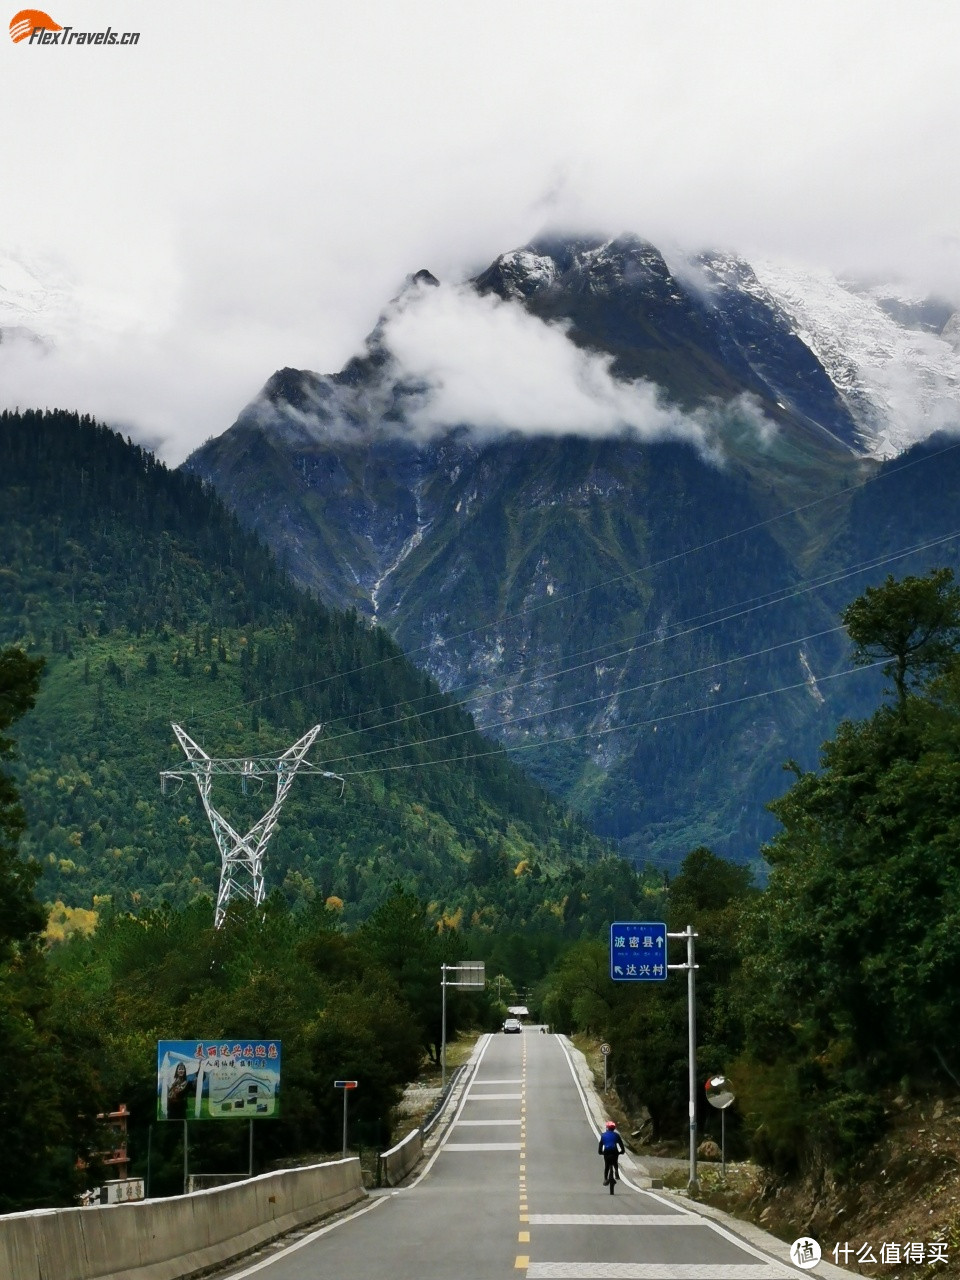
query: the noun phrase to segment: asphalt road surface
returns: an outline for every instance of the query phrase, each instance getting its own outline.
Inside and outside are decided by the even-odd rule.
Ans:
[[[603,1160],[597,1153],[598,1135],[586,1109],[581,1089],[561,1039],[526,1028],[522,1035],[494,1035],[487,1040],[443,1140],[421,1174],[407,1188],[379,1193],[336,1223],[322,1227],[268,1259],[237,1266],[228,1273],[235,1280],[317,1280],[321,1277],[397,1280],[497,1280],[505,1278],[592,1280],[786,1280],[804,1275],[731,1232],[666,1197],[619,1182],[612,1197],[602,1182]]]

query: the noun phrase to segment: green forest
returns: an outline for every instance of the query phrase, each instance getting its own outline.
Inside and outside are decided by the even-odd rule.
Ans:
[[[485,924],[564,926],[579,915],[578,880],[584,865],[606,860],[608,850],[475,730],[470,718],[407,661],[386,634],[348,614],[328,611],[290,583],[269,553],[198,479],[165,468],[148,452],[76,414],[0,414],[0,448],[6,463],[0,489],[0,639],[46,661],[36,705],[20,727],[21,763],[15,768],[29,822],[21,851],[41,865],[40,895],[75,912],[187,904],[218,889],[219,857],[194,787],[164,798],[158,775],[184,761],[170,724],[176,721],[210,754],[220,757],[280,754],[315,723],[325,727],[309,759],[345,778],[345,786],[305,776],[295,782],[270,847],[267,881],[293,908],[336,898],[348,924],[365,920],[397,879],[428,898],[436,915]],[[235,778],[212,795],[231,822],[245,830],[264,812],[263,797],[244,796]]]
[[[844,722],[822,751],[819,770],[791,768],[792,784],[772,807],[782,827],[763,852],[768,873],[764,887],[752,885],[745,871],[700,848],[689,854],[667,897],[667,922],[676,930],[693,923],[698,933],[698,1054],[702,1077],[720,1071],[737,1082],[734,1147],[781,1175],[844,1175],[884,1132],[887,1098],[956,1088],[960,1081],[960,627],[960,592],[948,568],[870,588],[841,614],[858,663],[880,665],[889,687],[881,707],[864,720]],[[591,1029],[615,1046],[617,1088],[635,1107],[647,1106],[655,1134],[680,1135],[686,1122],[686,993],[683,984],[669,982],[642,996],[607,980],[607,951],[601,939],[576,942],[559,960],[541,989],[542,1012],[561,1030]],[[716,1114],[703,1104],[700,1125],[720,1129]]]
[[[0,1211],[66,1203],[100,1176],[98,1114],[124,1102],[131,1108],[134,1172],[143,1174],[155,1096],[157,1040],[196,1037],[282,1039],[284,1048],[283,1117],[258,1129],[257,1168],[338,1147],[339,1107],[330,1079],[358,1077],[354,1142],[385,1145],[400,1092],[438,1048],[441,963],[471,957],[504,977],[555,1030],[598,1035],[612,1043],[616,1089],[630,1108],[647,1108],[655,1134],[676,1137],[686,1130],[686,985],[676,980],[642,991],[609,982],[606,930],[612,919],[658,919],[697,930],[700,1075],[722,1070],[738,1083],[733,1144],[780,1174],[846,1169],[884,1131],[884,1093],[960,1085],[960,590],[948,568],[870,588],[841,613],[856,662],[883,670],[887,693],[869,717],[842,723],[811,772],[793,766],[773,807],[780,830],[764,849],[766,880],[697,847],[671,881],[620,860],[493,748],[381,632],[322,608],[289,584],[279,567],[198,481],[168,471],[147,453],[94,423],[66,413],[0,416],[6,470],[0,487],[3,591],[0,660],[0,1033],[18,1084],[0,1096],[8,1156],[0,1172]],[[273,755],[317,722],[326,726],[310,757],[345,779],[297,778],[267,860],[268,899],[261,909],[237,908],[214,930],[212,906],[219,870],[195,790],[162,797],[158,774],[183,760],[169,723],[175,720],[215,755]],[[237,1166],[240,1138],[211,1125],[190,1155],[198,1172]],[[494,1029],[503,1012],[492,989],[451,1000],[450,1025]],[[180,1155],[173,1127],[156,1126],[152,1192],[177,1192]],[[264,802],[235,786],[227,797],[238,822],[256,819]]]

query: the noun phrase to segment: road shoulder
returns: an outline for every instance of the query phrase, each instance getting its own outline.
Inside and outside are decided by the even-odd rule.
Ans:
[[[628,1152],[621,1160],[621,1165],[626,1167],[628,1178],[639,1188],[661,1197],[666,1202],[697,1214],[710,1220],[752,1246],[765,1252],[788,1267],[794,1267],[790,1255],[790,1245],[751,1223],[734,1217],[723,1210],[707,1205],[680,1193],[659,1187],[651,1190],[660,1180],[652,1176],[648,1167],[634,1154]],[[585,1056],[566,1036],[557,1036],[563,1043],[586,1102],[587,1110],[598,1131],[602,1128],[606,1117],[602,1100],[597,1091],[593,1075]],[[850,1277],[851,1272],[823,1259],[817,1266],[804,1272],[797,1271],[798,1275],[805,1274],[831,1280]]]

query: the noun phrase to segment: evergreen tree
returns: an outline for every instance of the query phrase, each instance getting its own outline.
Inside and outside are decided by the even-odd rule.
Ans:
[[[45,926],[45,914],[32,893],[39,869],[20,860],[18,849],[19,840],[27,826],[17,787],[6,769],[0,769],[0,960],[9,959],[12,953],[34,940]],[[32,707],[36,698],[44,664],[42,659],[30,659],[20,648],[8,647],[0,651],[0,762],[7,763],[14,757],[14,741],[5,732]]]

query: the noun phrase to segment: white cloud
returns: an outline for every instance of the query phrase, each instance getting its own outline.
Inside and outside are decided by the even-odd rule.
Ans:
[[[612,358],[576,347],[561,324],[547,323],[529,314],[520,304],[491,295],[481,296],[468,286],[443,285],[413,288],[392,310],[383,329],[383,342],[393,355],[401,377],[427,388],[407,417],[424,434],[469,423],[476,433],[494,435],[512,431],[532,435],[574,434],[595,437],[630,432],[645,440],[680,439],[694,444],[705,455],[717,457],[719,428],[732,414],[763,433],[770,429],[758,410],[744,399],[734,405],[684,413],[668,402],[654,383],[619,380],[611,372]]]
[[[952,163],[960,101],[955,65],[960,8],[943,0],[912,7],[883,0],[814,0],[792,7],[761,0],[679,0],[660,6],[629,0],[487,0],[483,7],[440,0],[362,0],[320,6],[313,0],[237,0],[226,8],[178,0],[148,7],[123,0],[56,0],[56,20],[80,28],[140,29],[136,48],[44,49],[0,42],[0,114],[13,124],[0,133],[0,253],[58,256],[85,295],[97,289],[121,298],[125,333],[87,331],[81,344],[45,366],[44,377],[59,397],[95,410],[112,403],[128,422],[170,436],[172,457],[226,426],[278,365],[334,371],[359,347],[372,319],[406,274],[426,265],[442,278],[461,278],[551,224],[612,234],[628,227],[656,242],[731,246],[747,255],[786,256],[839,271],[891,271],[960,298],[960,168]],[[40,395],[36,368],[17,388]],[[0,369],[0,397],[12,393]]]

